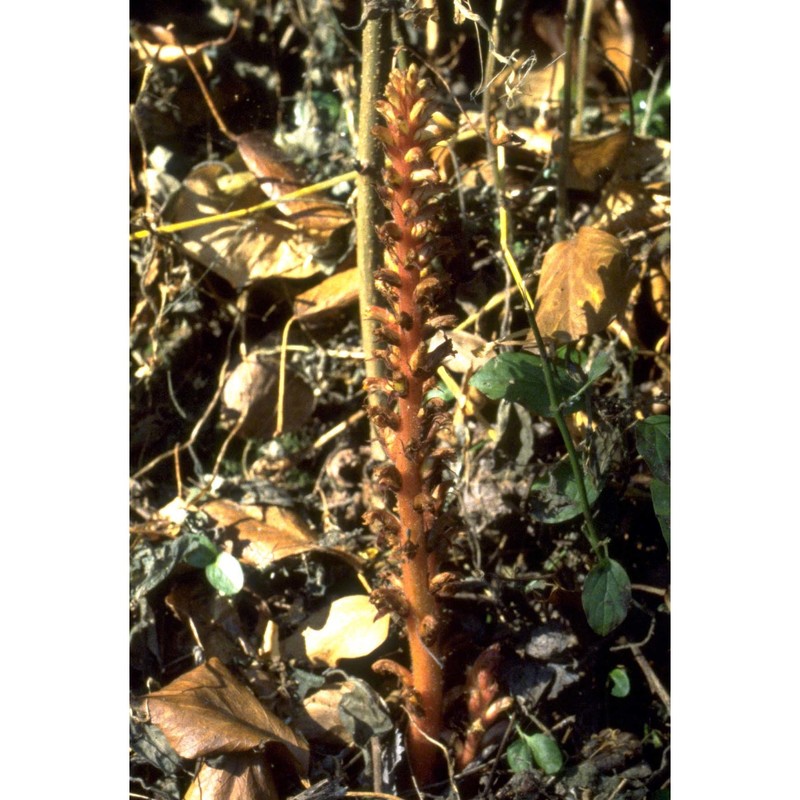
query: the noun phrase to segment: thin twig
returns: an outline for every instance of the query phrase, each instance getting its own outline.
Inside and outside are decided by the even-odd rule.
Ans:
[[[299,189],[275,199],[270,200],[245,208],[185,221],[158,226],[152,230],[148,229],[136,231],[128,237],[130,241],[147,238],[154,234],[165,234],[177,232],[218,222],[245,217],[281,204],[288,203],[319,191],[333,187],[341,183],[355,180],[359,173],[354,170]]]
[[[284,413],[286,362],[286,357],[289,331],[291,326],[298,318],[293,315],[285,325],[282,336],[281,344],[278,389],[276,429],[275,436],[282,434],[284,421]]]
[[[484,788],[480,796],[480,800],[483,800],[491,789],[491,785],[501,757],[505,749],[506,744],[511,734],[515,727],[517,715],[516,709],[507,722],[507,726],[492,764],[490,772]]]
[[[179,451],[187,450],[195,443],[200,431],[210,416],[221,396],[228,376],[228,368],[230,361],[231,338],[229,338],[224,362],[218,378],[218,386],[209,404],[201,417],[193,428],[187,441],[177,447]],[[138,479],[163,461],[173,456],[175,449],[171,448],[153,459],[147,464],[132,475],[133,480]]]
[[[652,692],[657,695],[665,707],[669,715],[670,711],[670,695],[643,654],[641,648],[637,645],[632,645],[630,649],[637,664],[641,669]]]

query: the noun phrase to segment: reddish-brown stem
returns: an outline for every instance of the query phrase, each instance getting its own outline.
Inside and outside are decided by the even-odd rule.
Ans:
[[[382,198],[392,219],[380,228],[380,236],[386,247],[386,268],[377,275],[380,291],[388,300],[389,309],[373,309],[373,316],[381,323],[376,333],[388,346],[381,354],[387,364],[388,378],[370,380],[369,389],[381,391],[387,398],[391,411],[374,411],[371,416],[391,464],[376,473],[379,484],[395,496],[394,508],[366,515],[379,530],[379,540],[391,542],[393,561],[400,563],[400,577],[386,581],[402,587],[402,603],[386,588],[375,590],[373,601],[404,617],[408,637],[411,665],[407,707],[410,719],[407,737],[410,764],[417,780],[424,785],[435,777],[441,758],[437,742],[442,726],[442,672],[439,640],[440,610],[429,586],[439,567],[435,546],[429,539],[444,502],[444,488],[441,484],[441,457],[435,449],[437,433],[446,423],[446,414],[428,409],[424,399],[427,386],[446,350],[430,352],[425,339],[435,312],[435,299],[442,282],[430,266],[441,245],[436,236],[438,202],[443,188],[433,167],[432,149],[442,132],[429,102],[429,92],[414,66],[405,71],[393,70],[379,110],[388,124],[373,129],[387,153]]]

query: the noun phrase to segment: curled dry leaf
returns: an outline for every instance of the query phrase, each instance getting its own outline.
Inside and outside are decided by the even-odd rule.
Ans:
[[[451,341],[454,353],[443,362],[445,366],[453,372],[461,374],[469,372],[474,373],[492,357],[491,348],[488,342],[478,335],[461,330],[450,330],[446,333],[438,332],[431,338],[429,346],[431,350],[443,343],[446,339]]]
[[[217,760],[214,766],[208,763],[203,764],[186,793],[183,800],[269,800],[280,800],[280,795],[274,779],[272,770],[262,753],[238,753],[227,755]]]
[[[223,661],[231,660],[241,655],[242,651],[239,640],[245,640],[245,633],[235,605],[231,602],[230,598],[221,596],[205,581],[176,581],[165,598],[165,604],[186,626],[195,630],[203,646],[206,657],[216,656]]]
[[[342,682],[320,689],[303,700],[303,706],[307,716],[298,719],[298,727],[310,742],[321,741],[340,746],[353,744],[353,738],[352,734],[343,723],[339,713],[343,694],[346,689],[348,682]]]
[[[262,706],[250,689],[240,683],[218,658],[211,658],[208,662],[188,672],[162,689],[147,696],[145,702],[151,721],[161,729],[170,744],[181,757],[189,759],[207,758],[224,754],[246,752],[260,747],[276,760],[292,767],[303,778],[308,775],[309,755],[307,743],[277,716]]]
[[[554,244],[545,255],[536,297],[536,321],[544,338],[564,343],[604,330],[614,317],[623,313],[637,277],[629,273],[626,255],[622,244],[615,236],[594,228],[582,227],[575,238]]]
[[[244,415],[238,434],[244,438],[271,438],[276,432],[280,365],[278,359],[261,357],[257,351],[252,353],[234,369],[225,384],[222,397],[223,415],[231,417],[238,421]],[[283,431],[288,432],[299,430],[311,417],[315,401],[313,392],[304,379],[287,367],[285,385]]]
[[[263,191],[270,199],[275,200],[312,184],[313,180],[294,164],[283,150],[275,144],[271,134],[267,131],[258,130],[236,137],[238,151],[248,168],[256,177]],[[318,233],[336,230],[351,222],[352,218],[346,208],[320,194],[313,194],[305,197],[278,204],[278,208],[292,222],[302,229]]]
[[[305,714],[297,717],[297,727],[312,744],[321,741],[341,746],[354,744],[363,746],[371,736],[379,736],[393,729],[394,725],[380,697],[370,685],[359,679],[353,678],[326,686],[303,699]]]
[[[340,598],[327,607],[309,616],[305,629],[287,639],[282,649],[289,657],[305,654],[308,659],[334,666],[343,658],[357,658],[367,655],[384,643],[389,633],[390,615],[385,615],[376,620],[376,609],[367,595],[353,595]]]
[[[202,510],[206,513],[233,538],[235,551],[244,563],[262,570],[280,559],[304,553],[315,552],[329,553],[360,569],[361,563],[357,557],[342,550],[318,545],[312,532],[300,517],[288,509],[276,506],[244,506],[227,499],[211,500],[202,506]]]
[[[239,289],[254,280],[279,277],[297,279],[312,277],[324,268],[315,258],[317,249],[323,242],[302,234],[290,223],[274,218],[267,211],[248,216],[189,228],[174,235],[181,248],[194,259]],[[249,182],[230,184],[231,168],[219,161],[196,166],[184,181],[180,189],[171,196],[164,209],[163,222],[183,222],[221,213],[248,208],[264,201],[263,194],[255,183]]]
[[[297,319],[301,319],[307,322],[313,319],[341,311],[356,303],[358,299],[359,284],[358,269],[354,267],[334,274],[310,289],[298,295],[294,302],[294,314]]]

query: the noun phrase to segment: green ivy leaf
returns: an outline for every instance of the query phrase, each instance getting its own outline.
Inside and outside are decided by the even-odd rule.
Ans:
[[[612,696],[619,698],[627,697],[630,692],[630,679],[624,667],[616,667],[609,672],[609,678],[611,685],[610,692]]]
[[[670,485],[653,477],[651,481],[650,488],[653,505],[658,520],[665,540],[668,547],[670,546]]]
[[[663,415],[654,415],[639,422],[636,426],[636,443],[637,449],[648,465],[654,477],[666,483],[670,482],[670,417]]]
[[[518,773],[530,771],[534,768],[533,756],[531,751],[526,742],[520,738],[511,743],[508,748],[506,753],[506,757],[510,768],[513,773]]]
[[[244,575],[241,565],[237,559],[227,552],[223,551],[218,554],[215,561],[205,567],[205,573],[209,582],[221,595],[228,596],[236,594],[244,587]]]
[[[558,773],[563,767],[564,759],[559,747],[554,738],[542,733],[538,733],[528,736],[518,729],[519,737],[529,749],[535,763],[545,774],[550,775]]]
[[[540,358],[525,352],[507,352],[500,354],[485,364],[470,380],[470,384],[491,399],[501,399],[522,404],[526,408],[540,416],[553,416],[548,395]],[[555,370],[554,381],[559,403],[564,403],[581,389],[582,381],[577,374],[559,368]],[[570,400],[567,404],[566,411],[574,410],[579,403],[575,400]]]
[[[628,576],[623,567],[614,559],[606,559],[591,569],[586,578],[582,593],[582,604],[590,626],[598,635],[605,636],[626,618],[631,599],[631,588]]]
[[[197,568],[204,568],[215,561],[219,553],[219,549],[205,534],[197,533],[183,534],[188,542],[187,549],[182,559],[190,565]]]

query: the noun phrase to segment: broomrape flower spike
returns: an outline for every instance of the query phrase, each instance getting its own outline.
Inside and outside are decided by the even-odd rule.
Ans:
[[[414,64],[406,70],[392,70],[383,99],[375,104],[386,125],[376,125],[371,132],[382,144],[386,158],[379,195],[391,218],[377,230],[385,249],[384,266],[375,276],[376,288],[389,306],[371,308],[370,316],[378,322],[376,334],[385,346],[373,353],[386,363],[387,377],[370,379],[367,392],[383,394],[385,405],[368,409],[389,463],[376,469],[373,482],[386,494],[385,508],[368,511],[364,518],[386,549],[393,573],[384,576],[384,585],[372,594],[379,613],[392,613],[405,624],[410,652],[410,670],[386,659],[375,664],[376,671],[397,675],[402,681],[409,722],[407,734],[408,758],[417,781],[424,784],[434,778],[442,755],[436,743],[442,728],[442,685],[441,610],[430,586],[436,586],[441,555],[456,527],[443,512],[447,488],[443,481],[443,461],[453,454],[438,441],[438,434],[452,423],[449,414],[439,401],[424,402],[425,393],[435,385],[435,372],[453,348],[449,341],[430,350],[426,339],[453,318],[437,314],[436,301],[445,289],[445,278],[434,270],[434,263],[445,247],[438,232],[444,186],[434,165],[433,152],[451,126],[433,106],[430,89]]]

